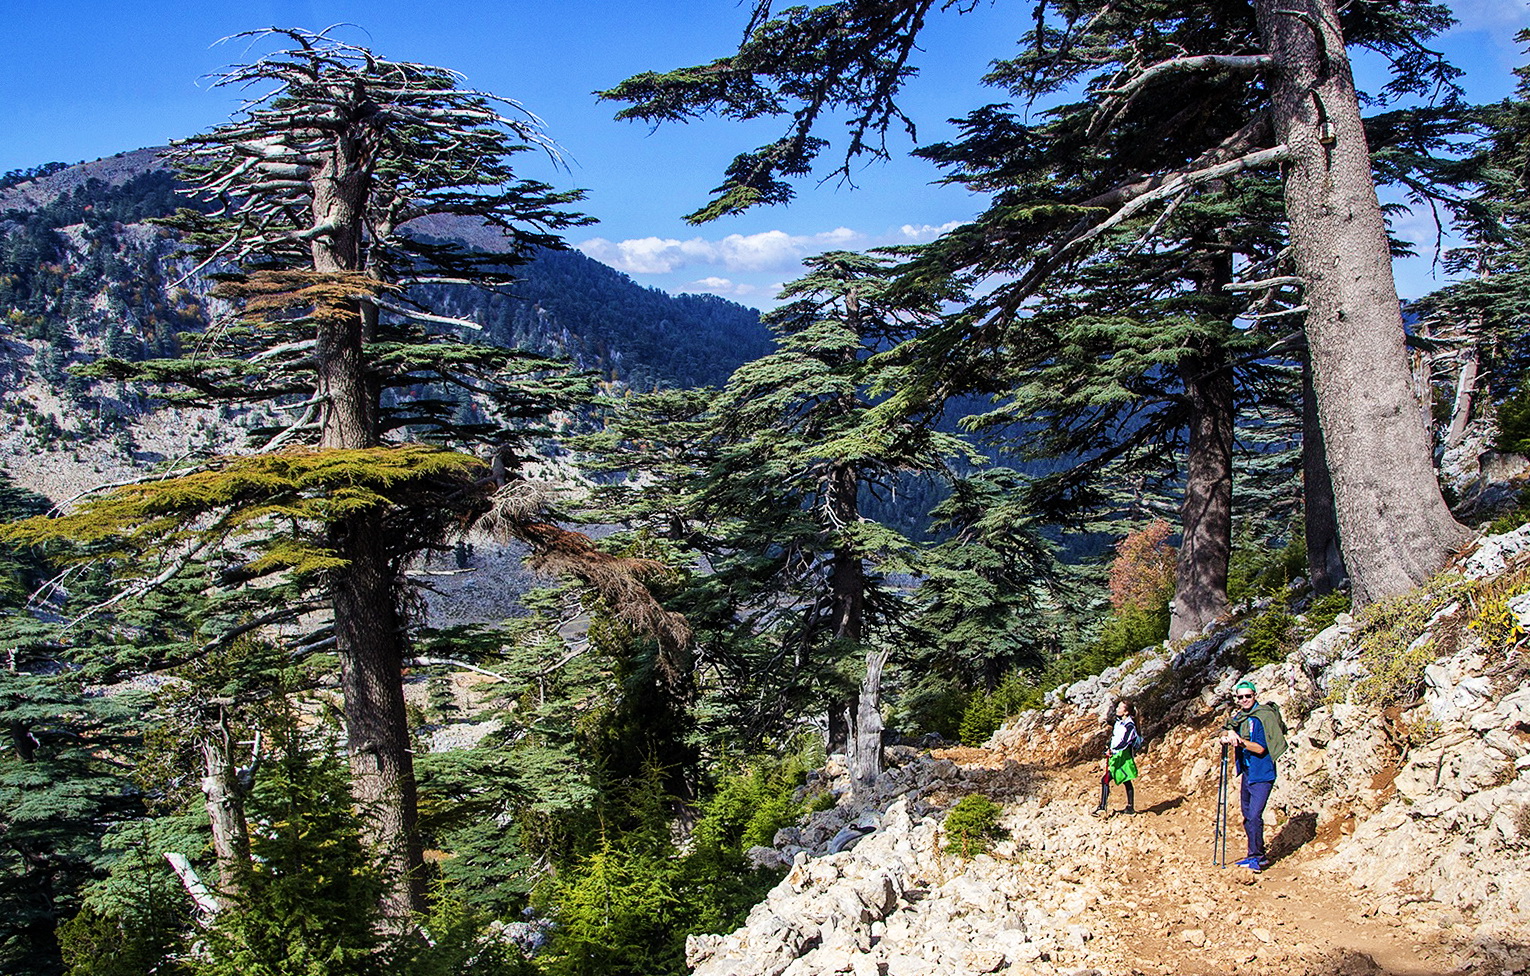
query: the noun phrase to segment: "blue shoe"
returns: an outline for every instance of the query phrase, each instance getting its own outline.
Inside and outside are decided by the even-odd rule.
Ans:
[[[1259,870],[1259,860],[1255,857],[1247,857],[1236,862],[1236,866],[1248,868],[1257,871]]]

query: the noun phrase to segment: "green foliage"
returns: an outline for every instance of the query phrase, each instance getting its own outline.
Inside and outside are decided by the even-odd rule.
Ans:
[[[55,518],[31,518],[2,527],[0,538],[32,543],[56,539],[88,543],[120,540],[122,555],[134,550],[267,533],[282,522],[337,523],[368,510],[441,506],[448,494],[482,473],[482,462],[471,456],[417,444],[349,450],[293,450],[270,454],[220,459],[193,473],[118,488],[89,500],[74,512]],[[281,568],[304,575],[343,565],[330,548],[299,537],[279,535],[250,567],[253,572]],[[209,525],[206,516],[213,511],[221,515]]]
[[[473,976],[537,976],[539,970],[518,948],[493,929],[491,918],[455,896],[449,886],[437,885],[431,895],[429,913],[421,922],[429,941],[409,939],[394,947],[387,961],[387,972],[404,976],[461,976],[469,973]]]
[[[1527,635],[1516,614],[1508,606],[1509,601],[1530,590],[1530,568],[1520,568],[1497,578],[1477,583],[1470,595],[1472,610],[1468,628],[1475,633],[1489,652],[1506,656],[1524,641]]]
[[[84,694],[78,675],[58,668],[47,644],[28,642],[10,647],[15,667],[0,667],[0,723],[8,732],[0,758],[0,972],[57,973],[61,965],[54,927],[77,912],[84,887],[103,873],[114,857],[104,841],[109,828],[144,816],[142,797],[133,789],[118,757],[131,754],[143,696],[123,695],[111,697]]]
[[[1511,531],[1530,521],[1530,493],[1522,489],[1513,496],[1513,501],[1510,508],[1494,518],[1485,533],[1491,535],[1503,534]]]
[[[1314,636],[1334,623],[1339,614],[1351,612],[1352,600],[1348,593],[1337,591],[1315,599],[1305,612],[1304,637]]]
[[[1252,597],[1272,595],[1280,592],[1293,580],[1303,576],[1308,572],[1307,557],[1304,537],[1299,530],[1292,530],[1284,541],[1275,540],[1273,544],[1244,536],[1235,547],[1229,561],[1228,598],[1235,603]]]
[[[683,853],[673,848],[661,794],[653,788],[661,781],[657,770],[650,772],[646,788],[628,801],[646,808],[627,820],[638,824],[623,834],[603,834],[588,855],[565,867],[542,895],[557,923],[547,954],[537,961],[550,976],[684,973],[684,938],[692,933],[728,931],[738,926],[753,906],[779,881],[780,872],[752,869],[745,855],[750,846],[769,844],[778,829],[796,822],[804,810],[793,794],[803,775],[805,759],[800,753],[785,760],[759,761],[724,779],[703,806]]]
[[[1161,606],[1145,607],[1133,606],[1112,612],[1103,622],[1096,637],[1079,653],[1059,662],[1060,668],[1052,669],[1060,680],[1073,680],[1084,675],[1097,673],[1122,662],[1132,654],[1144,648],[1160,644],[1168,637],[1170,618],[1168,607],[1166,603]]]
[[[193,976],[373,976],[380,972],[377,902],[381,884],[368,862],[348,785],[348,770],[331,739],[315,739],[297,727],[289,715],[287,723],[270,722],[272,754],[263,765],[247,805],[251,826],[252,863],[240,898],[220,912],[206,936],[205,954],[193,954],[189,968]]]
[[[606,839],[572,872],[559,880],[554,897],[557,925],[556,936],[539,962],[546,976],[646,976],[683,972],[683,935],[680,947],[675,944],[676,899],[670,858],[640,842]]]
[[[1299,633],[1296,617],[1281,605],[1277,604],[1247,621],[1244,626],[1242,644],[1239,649],[1243,656],[1249,669],[1256,669],[1269,664],[1283,662],[1299,643]]]
[[[988,851],[994,840],[1001,838],[1006,833],[997,825],[1003,808],[983,794],[970,794],[961,798],[947,815],[944,825],[946,836],[945,850],[967,859]]]
[[[58,938],[67,976],[142,976],[147,973],[165,976],[179,976],[187,971],[182,962],[174,956],[178,941],[151,920],[128,919],[104,913],[91,904],[86,904],[78,913],[58,927]]]
[[[960,742],[972,746],[981,745],[1008,718],[1023,711],[1040,708],[1043,702],[1043,691],[1035,682],[1031,674],[1017,670],[1012,672],[993,690],[978,690],[971,695],[961,717],[959,732]]]
[[[102,850],[111,860],[105,876],[88,887],[81,910],[59,928],[60,949],[69,976],[136,976],[148,972],[162,972],[170,976],[187,972],[179,955],[191,926],[191,901],[163,858],[166,851],[176,851],[192,859],[206,844],[206,818],[199,807],[194,815],[162,815],[151,820],[128,823],[114,828],[103,837]]]
[[[1438,612],[1470,591],[1471,585],[1450,574],[1442,574],[1422,587],[1390,599],[1375,602],[1364,608],[1357,618],[1361,666],[1364,672],[1351,688],[1351,698],[1357,702],[1377,705],[1406,704],[1417,700],[1423,689],[1425,667],[1449,651],[1456,637],[1449,629],[1437,628],[1437,633],[1425,634],[1425,626]]]

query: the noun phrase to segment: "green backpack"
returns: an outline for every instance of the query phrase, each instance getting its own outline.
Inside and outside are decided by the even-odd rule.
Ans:
[[[1287,748],[1286,729],[1279,707],[1273,702],[1256,703],[1250,711],[1237,713],[1229,719],[1226,727],[1236,731],[1244,719],[1252,717],[1259,719],[1264,729],[1268,752],[1272,761],[1277,761]]]

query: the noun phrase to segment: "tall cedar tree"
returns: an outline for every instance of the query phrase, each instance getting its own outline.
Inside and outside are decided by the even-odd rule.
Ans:
[[[925,423],[906,421],[889,424],[874,410],[873,392],[897,382],[892,366],[872,355],[900,340],[932,313],[928,304],[903,305],[889,296],[890,257],[833,251],[807,260],[808,274],[785,287],[786,304],[766,317],[778,336],[780,351],[738,369],[717,402],[718,429],[725,448],[702,501],[715,514],[738,520],[754,541],[745,548],[769,559],[797,581],[789,586],[799,616],[790,628],[804,653],[827,647],[865,655],[859,688],[830,711],[831,731],[841,729],[856,786],[875,780],[881,769],[881,682],[891,647],[885,635],[873,635],[873,623],[889,624],[896,615],[895,602],[875,567],[906,559],[912,544],[900,534],[863,516],[863,494],[891,490],[900,473],[943,473],[948,459],[965,452],[960,442]],[[782,506],[799,516],[781,525]],[[762,511],[770,531],[757,532]]]
[[[1420,42],[1450,23],[1445,6],[1425,0],[1347,3],[1341,16],[1333,0],[1202,0],[1192,3],[1138,0],[1126,3],[1038,3],[1019,56],[1002,79],[1011,89],[1037,99],[1082,82],[1095,96],[1079,153],[1117,144],[1075,188],[1067,207],[1010,210],[1001,192],[984,218],[953,231],[939,245],[948,271],[1002,284],[967,305],[949,342],[967,342],[1018,314],[1052,274],[1085,256],[1114,228],[1144,212],[1160,212],[1187,191],[1256,169],[1284,167],[1286,207],[1297,275],[1304,290],[1314,381],[1345,556],[1358,604],[1405,590],[1430,575],[1468,534],[1449,514],[1435,479],[1427,435],[1418,419],[1386,236],[1345,42],[1378,50],[1393,61],[1392,91],[1426,91],[1449,83],[1452,71]],[[826,143],[817,133],[827,112],[847,111],[850,137],[840,172],[861,154],[886,155],[885,134],[894,123],[913,127],[896,100],[910,76],[919,32],[932,9],[968,11],[966,0],[856,0],[774,13],[772,0],[758,0],[739,52],[706,65],[628,79],[604,96],[634,103],[619,116],[664,122],[712,114],[734,117],[791,116],[781,139],[735,158],[714,201],[691,216],[699,221],[792,197],[786,178],[808,172]],[[1130,145],[1117,137],[1125,129],[1140,134]]]
[[[1271,263],[1284,245],[1276,187],[1262,179],[1188,191],[1163,218],[1130,220],[1105,237],[1090,260],[1054,271],[1025,315],[1006,319],[1004,331],[984,344],[999,352],[946,357],[947,366],[996,391],[1004,405],[980,423],[1016,422],[1023,453],[1061,468],[1038,480],[1028,491],[1036,506],[1071,521],[1092,513],[1115,517],[1157,511],[1162,495],[1180,495],[1180,540],[1170,636],[1197,632],[1228,610],[1227,577],[1232,535],[1235,430],[1240,412],[1262,401],[1279,407],[1294,398],[1262,352],[1271,341],[1266,329],[1239,327],[1234,320],[1245,304],[1229,290],[1235,264]],[[1065,129],[1089,115],[1070,105],[1053,113],[1055,120],[1033,127],[990,108],[967,120],[972,129],[961,144],[921,151],[956,168],[950,179],[977,188],[998,188],[1008,201],[1031,194],[1026,206],[1061,206],[1079,171],[1095,168],[1092,156],[1050,151],[1078,140]],[[1049,146],[1021,177],[1016,160],[1023,145]],[[945,256],[938,247],[915,266],[942,265]]]
[[[275,29],[250,36],[290,43],[290,47],[229,71],[219,83],[259,89],[236,120],[178,145],[177,160],[191,191],[212,204],[204,211],[182,210],[178,222],[204,263],[235,272],[222,293],[243,307],[243,321],[214,331],[182,360],[96,364],[95,374],[179,384],[180,399],[194,403],[253,402],[297,418],[270,430],[253,457],[217,460],[188,475],[134,485],[98,498],[73,515],[23,532],[122,537],[121,556],[178,546],[178,555],[218,552],[226,563],[218,582],[249,591],[273,577],[298,580],[330,608],[332,624],[297,649],[332,647],[339,659],[352,785],[384,886],[382,910],[396,925],[423,907],[422,860],[416,829],[416,793],[401,683],[407,640],[405,563],[452,527],[476,518],[529,541],[548,570],[572,572],[602,590],[618,613],[676,645],[687,639],[683,623],[660,610],[633,577],[653,565],[601,555],[584,538],[551,524],[538,497],[513,479],[548,413],[583,399],[587,383],[548,361],[461,341],[463,323],[430,312],[413,299],[422,285],[504,283],[533,247],[559,247],[556,231],[586,220],[564,208],[580,196],[515,176],[509,159],[536,146],[554,152],[533,119],[514,103],[465,88],[450,70],[389,60],[322,35]],[[503,234],[503,249],[486,254],[424,236],[456,221],[488,226]],[[458,403],[425,394],[443,388],[485,402],[484,423],[454,425]],[[490,461],[401,440],[411,438],[482,447]],[[278,604],[243,627],[294,619],[297,606]],[[139,590],[166,581],[176,569],[172,568],[141,580]]]

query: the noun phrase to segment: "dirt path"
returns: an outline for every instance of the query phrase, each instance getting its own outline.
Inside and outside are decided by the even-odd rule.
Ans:
[[[1077,920],[1089,934],[1080,954],[1104,973],[1154,975],[1177,973],[1225,976],[1228,972],[1316,976],[1376,976],[1438,976],[1467,972],[1462,946],[1470,931],[1443,912],[1434,921],[1377,914],[1375,898],[1318,869],[1315,862],[1331,848],[1311,831],[1285,825],[1269,832],[1276,860],[1264,873],[1212,865],[1214,782],[1209,796],[1187,795],[1155,778],[1149,763],[1136,789],[1136,814],[1115,813],[1095,822],[1099,843],[1074,856],[1059,851],[1057,879],[1078,886],[1088,904]],[[1098,801],[1099,765],[1076,764],[1040,770],[1039,801],[1053,814],[1052,804],[1071,806],[1084,821]],[[1229,819],[1228,858],[1235,861],[1244,855],[1245,842],[1234,783]],[[981,750],[953,750],[952,758],[966,765],[997,765],[1004,758]],[[1119,812],[1125,801],[1122,789],[1114,788],[1111,806]]]

